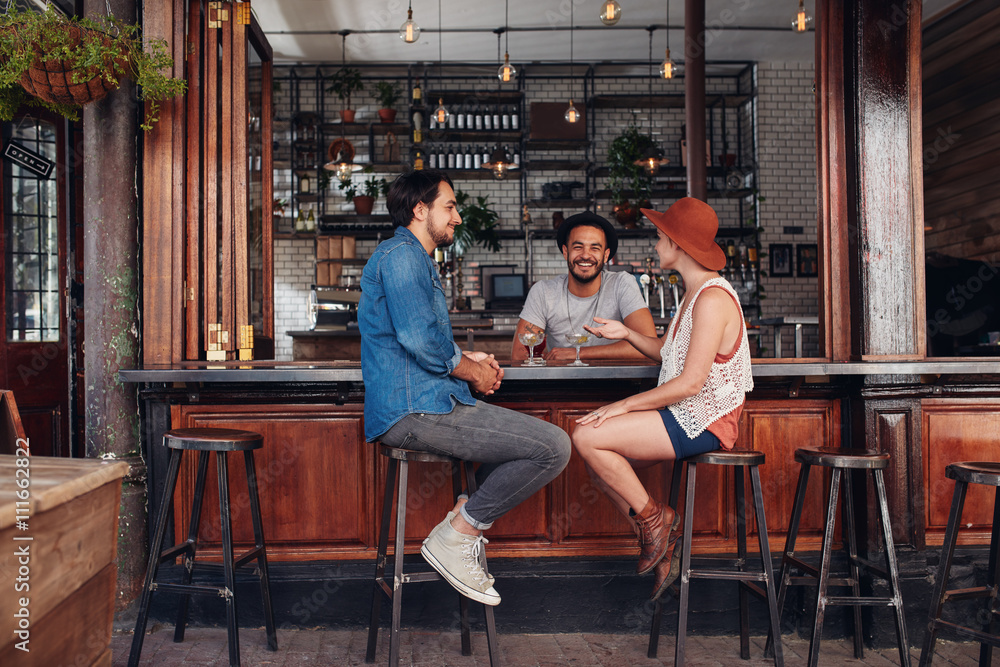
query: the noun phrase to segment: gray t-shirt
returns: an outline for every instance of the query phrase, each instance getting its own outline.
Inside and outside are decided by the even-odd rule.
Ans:
[[[546,348],[571,347],[564,335],[571,333],[584,333],[583,324],[592,325],[594,316],[621,321],[636,311],[646,306],[634,276],[628,273],[603,271],[602,276],[602,287],[596,295],[582,298],[570,294],[567,287],[568,275],[537,282],[531,287],[519,318],[546,330]],[[619,341],[592,336],[583,347],[611,344]]]

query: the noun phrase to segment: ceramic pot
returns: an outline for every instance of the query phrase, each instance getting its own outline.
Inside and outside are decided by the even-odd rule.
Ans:
[[[369,196],[362,195],[358,195],[353,198],[354,209],[358,215],[371,215],[374,204],[374,198]]]
[[[347,123],[351,123],[355,122],[356,111],[351,109],[345,109],[340,111],[342,122]]]
[[[382,123],[392,123],[395,121],[397,110],[393,109],[379,109],[377,113]]]
[[[613,209],[616,220],[626,228],[629,229],[636,228],[638,219],[641,214],[638,207],[626,201],[621,204],[615,205]]]

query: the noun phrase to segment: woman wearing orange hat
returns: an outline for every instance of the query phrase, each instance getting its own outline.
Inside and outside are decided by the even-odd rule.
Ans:
[[[597,325],[585,328],[598,337],[627,341],[643,354],[662,363],[657,387],[600,408],[577,420],[572,440],[596,480],[620,511],[633,518],[639,528],[640,551],[638,574],[656,570],[652,599],[657,599],[676,578],[679,570],[676,543],[680,531],[680,516],[672,508],[651,498],[636,475],[634,469],[722,448],[731,449],[735,443],[745,394],[753,388],[745,323],[736,292],[718,272],[726,264],[725,254],[714,240],[719,222],[711,206],[692,198],[681,198],[664,213],[641,209],[657,228],[658,239],[655,248],[662,268],[680,272],[686,293],[663,338],[644,336],[616,321],[594,318]]]

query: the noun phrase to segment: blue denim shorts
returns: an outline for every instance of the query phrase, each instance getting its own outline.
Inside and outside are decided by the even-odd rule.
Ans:
[[[717,436],[706,430],[693,439],[688,437],[670,410],[666,408],[658,411],[661,417],[675,452],[676,458],[681,459],[719,449],[720,442]]]

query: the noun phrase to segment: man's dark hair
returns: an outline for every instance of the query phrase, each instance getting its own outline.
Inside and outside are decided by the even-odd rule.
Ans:
[[[412,220],[414,207],[421,202],[430,207],[439,194],[439,186],[441,182],[446,182],[449,186],[454,187],[449,175],[437,170],[414,170],[400,174],[390,185],[387,196],[387,208],[392,220],[394,227],[408,226]]]

